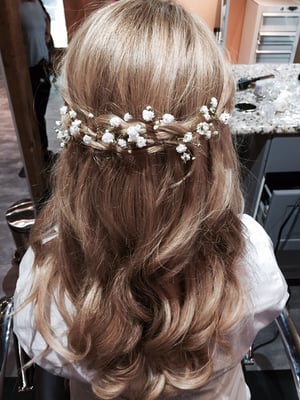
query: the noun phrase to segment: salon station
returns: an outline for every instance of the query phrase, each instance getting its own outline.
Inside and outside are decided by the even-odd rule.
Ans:
[[[297,332],[300,328],[299,286],[300,280],[300,46],[300,0],[178,0],[187,8],[204,19],[214,33],[219,45],[231,61],[237,89],[234,101],[234,109],[229,122],[241,163],[241,177],[245,200],[245,211],[252,216],[265,228],[272,240],[280,267],[291,288],[290,310],[295,322],[292,340],[297,338],[298,348],[291,350],[289,339],[268,347],[264,356],[269,362],[261,365],[250,357],[245,361],[246,368],[255,372],[259,370],[288,371],[289,380],[281,384],[281,373],[273,380],[275,387],[253,398],[253,400],[270,399],[292,400],[300,398],[300,340]],[[40,201],[49,186],[38,141],[39,137],[29,95],[30,87],[21,30],[18,26],[17,0],[2,0],[0,14],[1,73],[0,78],[0,96],[1,190],[0,196],[1,210],[0,234],[2,279],[1,297],[12,295],[16,273],[15,259],[24,247]],[[52,19],[52,33],[57,61],[62,54],[73,29],[88,13],[88,0],[43,0],[44,4]],[[54,78],[47,113],[47,128],[51,151],[59,154],[59,146],[54,130],[59,108],[63,105],[57,89],[59,77]],[[18,171],[23,164],[26,174],[25,179],[18,177]],[[10,371],[5,375],[13,376],[15,370],[8,360]],[[66,38],[64,43],[59,42],[62,37]]]
[[[265,228],[272,240],[286,277],[294,282],[298,281],[300,277],[299,263],[300,255],[300,220],[299,216],[300,194],[300,51],[299,39],[300,31],[300,1],[264,0],[249,0],[237,1],[231,0],[222,2],[222,6],[216,9],[215,20],[211,19],[212,15],[207,8],[206,20],[216,34],[216,38],[231,61],[234,74],[236,78],[236,95],[234,101],[234,108],[230,122],[231,129],[240,158],[246,212],[256,218]],[[186,0],[185,3],[196,10],[197,4]],[[198,10],[199,15],[205,15],[205,11]]]

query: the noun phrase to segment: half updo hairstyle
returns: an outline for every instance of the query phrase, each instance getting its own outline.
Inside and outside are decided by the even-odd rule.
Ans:
[[[219,121],[214,122],[218,134],[209,139],[200,137],[187,145],[191,160],[183,161],[176,150],[176,139],[194,126],[202,105],[209,105],[212,98],[218,99],[217,112],[230,112],[234,93],[234,81],[228,65],[207,26],[172,0],[121,0],[98,10],[87,19],[72,38],[62,65],[62,95],[66,105],[76,113],[78,119],[93,132],[109,125],[109,118],[130,113],[134,119],[129,124],[139,124],[144,127],[146,140],[155,139],[152,145],[127,150],[107,142],[97,148],[84,142],[81,135],[71,137],[60,154],[53,176],[53,194],[41,212],[32,230],[31,244],[35,253],[36,279],[31,297],[35,302],[35,319],[37,328],[49,345],[69,360],[81,363],[93,376],[91,385],[98,398],[109,399],[122,395],[130,399],[151,399],[203,386],[212,375],[214,354],[217,348],[230,355],[228,335],[243,312],[243,291],[237,275],[237,264],[243,250],[242,228],[239,216],[243,211],[243,201],[239,184],[238,165],[229,127]],[[49,303],[54,299],[68,326],[68,348],[61,348],[51,328]],[[142,112],[149,105],[156,115],[172,114],[176,119],[155,131],[141,120]],[[66,296],[75,310],[71,314],[66,306]]]

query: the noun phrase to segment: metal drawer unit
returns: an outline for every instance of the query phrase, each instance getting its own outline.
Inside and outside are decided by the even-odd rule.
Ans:
[[[288,63],[293,62],[298,44],[300,32],[300,0],[247,0],[243,29],[238,62],[243,64],[254,63]]]

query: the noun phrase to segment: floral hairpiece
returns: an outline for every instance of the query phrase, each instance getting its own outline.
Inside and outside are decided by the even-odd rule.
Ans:
[[[176,122],[175,117],[171,114],[166,113],[161,118],[157,118],[151,106],[147,106],[142,113],[143,122],[134,122],[133,116],[128,112],[121,118],[117,116],[112,116],[108,121],[107,128],[100,130],[98,127],[95,132],[77,118],[77,113],[66,106],[60,107],[61,120],[56,122],[56,129],[57,137],[61,142],[61,147],[65,147],[71,138],[76,136],[80,137],[83,143],[92,147],[100,149],[106,149],[108,145],[113,145],[120,150],[127,149],[129,153],[134,148],[142,148],[156,144],[171,143],[167,140],[161,139],[156,140],[147,136],[147,126],[151,126],[153,131],[158,131],[164,125],[169,125]],[[176,138],[176,150],[184,162],[194,159],[188,147],[188,143],[200,143],[194,139],[196,135],[201,136],[208,139],[219,134],[218,130],[214,128],[214,121],[219,121],[224,124],[228,124],[230,116],[228,113],[223,113],[218,116],[216,111],[218,104],[217,98],[213,97],[210,102],[210,107],[204,106],[200,107],[199,111],[201,116],[204,121],[197,123],[195,128]],[[95,118],[93,114],[89,113],[87,118],[92,119]]]

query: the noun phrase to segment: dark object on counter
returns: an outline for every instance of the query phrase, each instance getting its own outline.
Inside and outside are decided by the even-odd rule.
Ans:
[[[19,177],[24,178],[26,177],[26,173],[25,172],[24,165],[20,170],[18,174]]]
[[[244,90],[248,88],[251,84],[256,82],[256,81],[264,79],[272,78],[276,77],[272,74],[268,74],[270,75],[266,75],[254,78],[240,78],[238,81],[238,89],[240,90]]]
[[[238,103],[234,106],[239,110],[237,111],[246,112],[251,112],[256,110],[256,105],[249,103]]]

